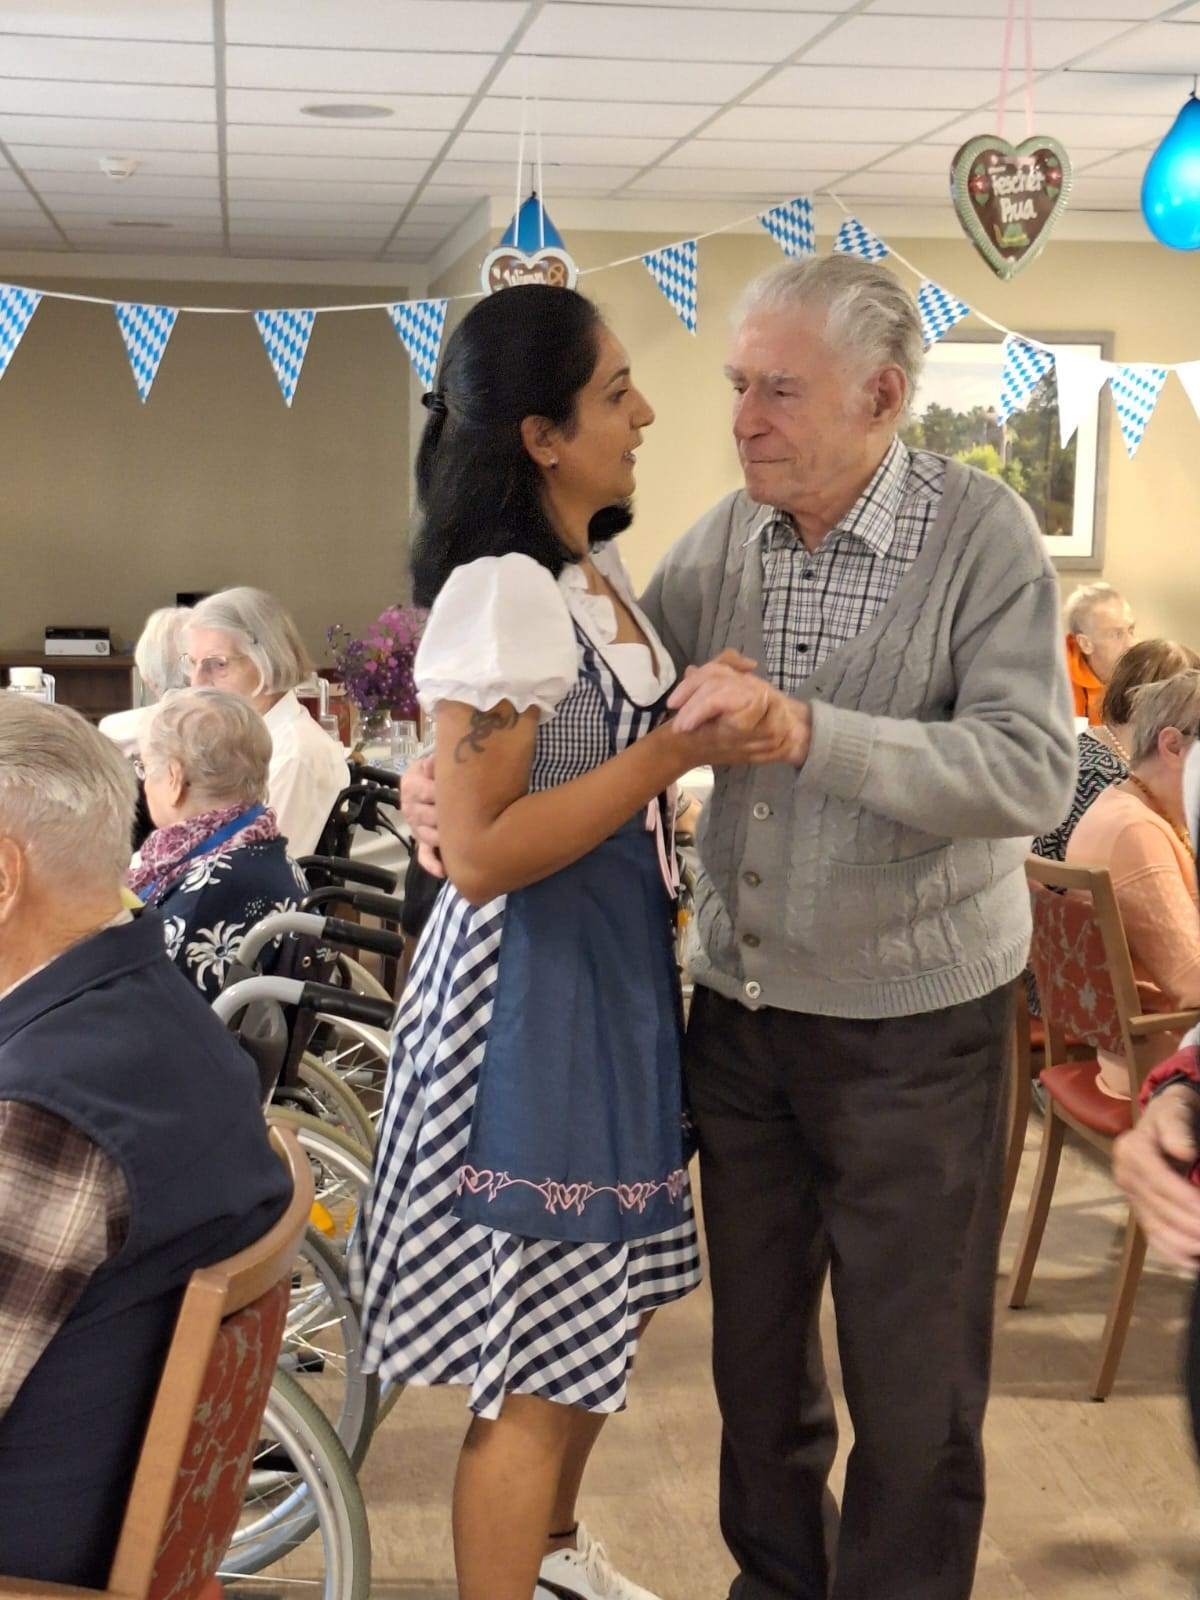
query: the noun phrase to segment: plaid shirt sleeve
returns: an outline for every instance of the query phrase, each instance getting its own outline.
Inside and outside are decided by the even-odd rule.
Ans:
[[[43,1108],[15,1101],[0,1101],[0,1419],[4,1416],[28,1374],[71,1311],[93,1273],[122,1246],[128,1227],[129,1208],[125,1179],[116,1164],[69,1122]]]

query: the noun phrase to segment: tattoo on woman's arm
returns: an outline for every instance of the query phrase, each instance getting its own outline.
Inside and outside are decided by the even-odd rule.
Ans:
[[[455,761],[460,764],[466,760],[469,754],[483,754],[485,741],[495,732],[516,727],[520,715],[510,707],[486,712],[472,711],[469,732],[460,739],[455,750]]]

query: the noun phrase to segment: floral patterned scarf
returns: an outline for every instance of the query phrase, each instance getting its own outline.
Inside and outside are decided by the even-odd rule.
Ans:
[[[248,808],[240,804],[209,810],[181,822],[157,829],[142,843],[137,865],[127,873],[127,886],[139,895],[154,885],[153,903],[160,901],[171,886],[200,858],[211,852],[203,846],[208,839]],[[279,830],[275,813],[268,807],[259,817],[231,837],[217,843],[211,849],[229,851],[279,837]]]

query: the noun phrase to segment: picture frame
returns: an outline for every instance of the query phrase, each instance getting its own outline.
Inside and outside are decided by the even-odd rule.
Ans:
[[[1039,524],[1053,565],[1062,570],[1098,570],[1103,566],[1107,493],[1110,396],[1104,383],[1065,451],[1059,442],[1057,400],[1052,371],[1046,374],[1024,408],[1003,424],[995,417],[1001,382],[1003,334],[952,333],[927,350],[925,371],[913,405],[913,420],[901,435],[909,445],[963,458],[1001,477],[1027,500]],[[1031,337],[1047,344],[1077,349],[1081,355],[1110,360],[1113,340],[1111,332],[1031,332]]]

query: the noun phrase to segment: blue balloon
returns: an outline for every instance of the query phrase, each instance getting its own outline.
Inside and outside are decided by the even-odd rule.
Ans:
[[[1141,194],[1142,211],[1150,231],[1158,241],[1171,248],[1186,251],[1200,249],[1200,102],[1194,94],[1182,107],[1168,133],[1151,158],[1144,176]]]

